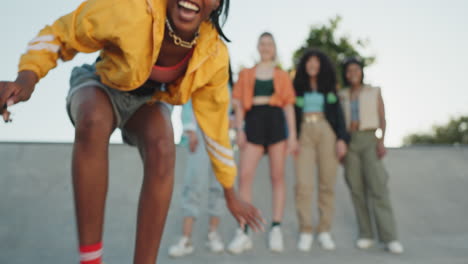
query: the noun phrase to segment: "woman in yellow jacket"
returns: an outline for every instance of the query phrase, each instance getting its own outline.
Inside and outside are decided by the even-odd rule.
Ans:
[[[206,145],[216,177],[223,186],[227,204],[232,214],[240,223],[259,228],[260,213],[249,204],[240,201],[233,189],[236,170],[228,135],[228,115],[229,96],[226,88],[228,79],[228,51],[221,38],[226,39],[221,29],[220,19],[228,14],[229,0],[135,0],[131,1],[89,0],[84,2],[74,11],[60,18],[50,26],[46,26],[30,43],[25,54],[20,58],[18,78],[13,82],[0,82],[0,114],[8,121],[10,106],[29,99],[37,82],[57,65],[57,60],[70,60],[79,52],[101,52],[96,64],[74,68],[70,81],[71,86],[67,99],[67,109],[71,120],[75,126],[75,140],[73,149],[72,172],[79,239],[81,263],[100,264],[102,256],[102,238],[105,202],[108,182],[108,145],[110,136],[117,127],[121,129],[125,142],[138,147],[144,164],[144,176],[139,205],[134,264],[155,263],[173,189],[175,150],[169,110],[167,104],[183,104],[192,97],[194,112],[198,122],[204,133]]]

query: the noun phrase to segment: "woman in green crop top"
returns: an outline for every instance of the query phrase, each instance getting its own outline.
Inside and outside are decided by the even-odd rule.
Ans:
[[[268,243],[270,250],[276,252],[284,251],[281,223],[283,218],[286,195],[285,175],[286,149],[293,153],[297,146],[293,106],[295,98],[291,79],[287,73],[277,68],[275,60],[276,54],[276,46],[273,37],[270,33],[264,33],[259,37],[258,48],[261,60],[254,68],[242,70],[239,74],[239,78],[233,89],[233,104],[236,116],[237,142],[240,148],[240,164],[239,187],[242,200],[251,201],[256,168],[263,155],[267,153],[269,160],[272,191],[272,220]],[[235,236],[227,249],[235,255],[251,248],[253,243],[248,228],[238,229]]]

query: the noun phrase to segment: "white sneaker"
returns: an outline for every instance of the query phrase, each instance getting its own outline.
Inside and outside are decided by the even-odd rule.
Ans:
[[[228,247],[228,251],[233,254],[240,254],[243,252],[252,248],[252,241],[249,235],[245,234],[243,230],[239,228],[236,232],[235,236],[231,242]]]
[[[282,229],[278,226],[276,226],[272,228],[269,234],[269,247],[272,252],[276,252],[278,253],[283,252],[284,249],[283,238],[281,230]]]
[[[366,238],[361,238],[357,240],[356,243],[357,248],[362,249],[367,249],[371,248],[374,244],[374,240]]]
[[[178,257],[182,257],[193,253],[194,252],[194,248],[190,240],[190,238],[184,236],[174,245],[169,248],[169,256],[174,258]]]
[[[322,248],[326,250],[335,250],[336,247],[334,242],[329,232],[321,232],[323,233],[319,233],[317,237],[319,243]]]
[[[313,243],[314,238],[312,234],[310,233],[301,233],[299,237],[299,240],[297,246],[299,251],[307,252],[310,251],[311,247]]]
[[[222,253],[224,250],[224,245],[219,235],[216,231],[215,231],[208,233],[208,237],[207,246],[212,253]]]
[[[404,251],[403,245],[398,241],[393,241],[387,244],[387,248],[390,253],[397,254],[402,254]]]

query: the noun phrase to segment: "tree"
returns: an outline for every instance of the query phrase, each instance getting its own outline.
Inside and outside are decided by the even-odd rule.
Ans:
[[[360,51],[365,50],[369,43],[368,40],[359,39],[353,42],[350,37],[345,35],[341,36],[338,36],[337,30],[342,20],[341,16],[337,16],[329,20],[328,24],[312,26],[308,37],[305,42],[293,55],[293,65],[297,65],[301,57],[305,50],[312,48],[318,49],[328,55],[336,67],[338,80],[342,79],[341,69],[340,65],[343,60],[348,57],[357,57],[361,58],[366,66],[368,66],[375,62],[375,56],[364,56]]]
[[[425,144],[468,144],[468,116],[463,116],[457,119],[452,119],[445,125],[433,126],[431,133],[415,134],[411,134],[404,138],[404,145]]]

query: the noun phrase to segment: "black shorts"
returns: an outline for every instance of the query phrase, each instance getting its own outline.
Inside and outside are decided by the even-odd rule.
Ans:
[[[247,141],[253,144],[262,145],[266,148],[268,146],[284,140],[287,138],[287,127],[283,108],[266,105],[262,105],[260,106],[254,106],[246,113],[245,122],[245,130]]]

